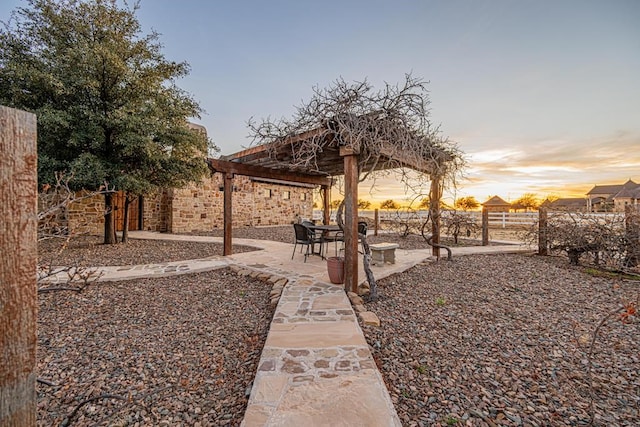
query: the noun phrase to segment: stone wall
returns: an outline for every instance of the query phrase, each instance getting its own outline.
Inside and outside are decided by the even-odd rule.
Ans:
[[[86,198],[81,198],[88,193],[83,191],[76,194],[79,200],[75,201],[68,206],[68,224],[70,232],[77,234],[100,235],[104,234],[104,195],[101,194]]]
[[[196,231],[205,231],[223,227],[223,182],[221,174],[215,174],[210,178],[206,179],[200,184],[194,184],[182,189],[170,189],[143,196],[143,229],[149,231],[180,233]],[[299,217],[311,218],[313,213],[313,188],[281,184],[277,182],[266,182],[242,176],[236,176],[233,181],[234,190],[233,199],[233,227],[276,225],[292,224]],[[104,195],[98,195],[70,204],[68,212],[69,229],[75,233],[102,235],[104,230]]]
[[[169,189],[152,194],[146,195],[143,198],[143,229],[147,231],[167,232],[169,228],[169,218],[170,208]]]
[[[232,214],[234,227],[289,224],[295,221],[296,216],[311,217],[312,213],[312,188],[287,185],[276,183],[262,182],[243,176],[236,176],[233,181],[233,205]],[[183,189],[172,189],[170,196],[170,217],[168,231],[175,233],[194,231],[204,231],[223,227],[223,179],[221,174],[216,174],[211,178],[198,185],[192,185]]]

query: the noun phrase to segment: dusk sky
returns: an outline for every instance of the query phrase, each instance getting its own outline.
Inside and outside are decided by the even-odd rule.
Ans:
[[[166,58],[191,64],[191,75],[177,83],[193,95],[207,112],[200,121],[225,155],[250,145],[246,123],[250,117],[291,117],[297,104],[310,98],[312,86],[326,87],[339,76],[349,81],[367,79],[375,86],[403,81],[405,72],[429,81],[433,122],[441,124],[442,134],[457,142],[468,158],[467,179],[462,181],[456,196],[472,195],[482,201],[495,194],[512,201],[527,191],[543,195],[582,196],[595,184],[622,183],[631,178],[640,183],[640,0],[516,1],[512,0],[420,1],[331,1],[274,0],[264,1],[142,0],[138,16],[146,33],[152,28],[160,32]],[[385,180],[373,199],[404,198],[402,188]],[[0,20],[5,20],[20,1],[1,0]]]

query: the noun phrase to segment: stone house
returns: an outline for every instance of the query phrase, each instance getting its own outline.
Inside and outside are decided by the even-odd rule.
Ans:
[[[594,212],[604,212],[609,211],[624,212],[626,205],[640,205],[640,185],[629,179],[626,183],[617,185],[595,185],[587,194],[588,210]]]
[[[198,184],[192,184],[184,188],[165,189],[157,193],[143,196],[131,203],[129,215],[129,230],[143,230],[174,233],[184,233],[210,230],[223,227],[223,179],[221,173],[213,173]],[[232,214],[234,227],[292,224],[299,217],[311,217],[313,210],[313,195],[314,185],[260,178],[238,176],[234,181],[234,202]],[[73,204],[68,208],[67,219],[71,231],[99,235],[104,231],[104,196],[96,196]],[[124,196],[120,192],[116,198],[115,217],[117,231],[123,230],[123,216]]]

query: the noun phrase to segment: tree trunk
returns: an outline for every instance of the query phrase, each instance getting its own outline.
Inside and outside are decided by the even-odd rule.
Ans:
[[[114,193],[108,191],[105,195],[105,212],[104,235],[104,244],[113,244],[117,243],[114,219],[115,215],[113,213],[114,205],[113,201]]]
[[[121,239],[121,243],[126,243],[128,240],[128,234],[129,212],[129,207],[132,199],[130,199],[130,195],[127,191],[125,194],[124,206],[123,219],[123,229]]]
[[[2,221],[0,235],[0,338],[2,357],[0,364],[0,426],[36,426],[36,393],[35,389],[37,298],[36,276],[37,248],[37,181],[36,116],[30,113],[0,106],[0,197],[0,217]]]

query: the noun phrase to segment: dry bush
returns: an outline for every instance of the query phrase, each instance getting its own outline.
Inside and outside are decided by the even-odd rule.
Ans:
[[[59,248],[45,257],[39,252],[37,271],[38,293],[64,290],[81,291],[91,283],[99,279],[100,275],[96,270],[76,265],[66,266],[56,266],[57,255],[66,249],[71,239],[77,235],[69,227],[68,209],[71,203],[111,191],[106,184],[93,192],[85,192],[80,196],[70,188],[70,182],[74,176],[56,173],[56,183],[43,185],[38,195],[38,230],[37,234],[38,242],[46,240],[56,240]],[[83,229],[82,224],[78,228]]]
[[[551,253],[567,255],[571,265],[589,264],[608,269],[627,271],[637,267],[640,250],[639,246],[640,238],[640,213],[636,211],[631,211],[626,214],[620,213],[612,213],[601,215],[577,212],[554,212],[548,214],[546,232],[548,249]],[[525,239],[531,243],[538,241],[540,224],[536,222],[524,235]]]

